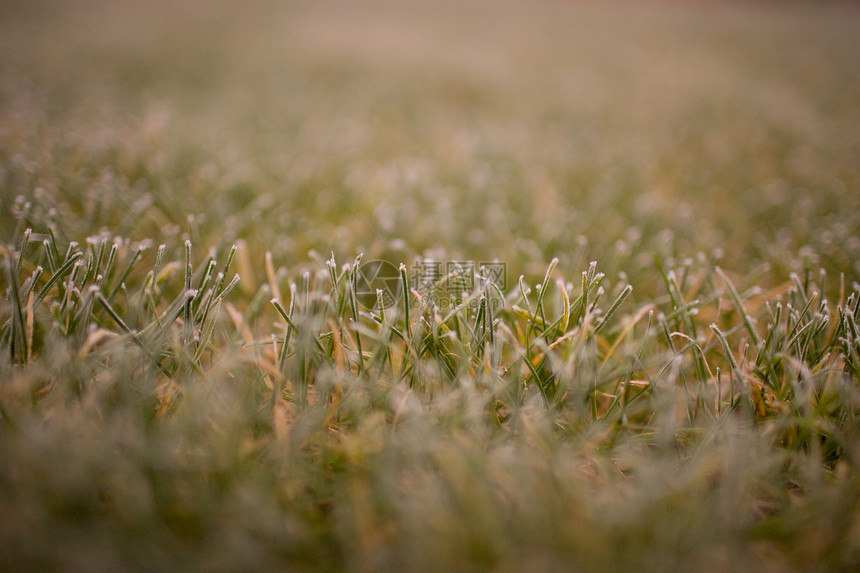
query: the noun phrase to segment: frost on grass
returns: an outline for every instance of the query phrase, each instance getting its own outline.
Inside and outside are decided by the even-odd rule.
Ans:
[[[388,5],[372,18],[354,6],[290,8],[252,0],[253,9],[234,14],[216,1],[208,14],[176,6],[167,22],[145,5],[88,3],[88,11],[13,9],[0,42],[0,484],[0,570],[541,570],[851,571],[860,561],[857,460],[860,366],[860,262],[854,12],[840,6],[808,19],[801,7],[633,9],[636,19],[599,5]],[[398,292],[363,288],[361,262],[391,262]],[[444,263],[438,277],[411,273],[419,261]]]

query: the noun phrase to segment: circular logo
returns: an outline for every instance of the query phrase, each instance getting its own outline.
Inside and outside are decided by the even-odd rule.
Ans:
[[[387,308],[392,306],[398,301],[402,291],[401,275],[398,267],[386,261],[380,260],[371,260],[361,264],[358,269],[356,292],[359,303],[366,309],[379,309],[379,299],[377,291],[381,291],[382,299],[382,308]]]

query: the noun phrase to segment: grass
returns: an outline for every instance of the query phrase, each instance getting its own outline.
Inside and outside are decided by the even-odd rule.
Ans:
[[[0,349],[0,569],[11,571],[331,570],[488,571],[852,571],[860,564],[860,191],[856,7],[744,4],[721,6],[579,4],[375,3],[375,9],[326,2],[310,6],[253,1],[240,14],[224,2],[153,7],[95,2],[76,9],[43,3],[10,3],[0,41]],[[364,284],[371,261],[391,262],[391,282]],[[438,275],[418,271],[439,261]]]

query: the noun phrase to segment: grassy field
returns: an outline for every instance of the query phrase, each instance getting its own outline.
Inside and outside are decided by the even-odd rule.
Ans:
[[[860,7],[851,3],[737,2],[314,2],[21,1],[0,7],[0,569],[4,571],[853,571],[860,567],[860,321]]]

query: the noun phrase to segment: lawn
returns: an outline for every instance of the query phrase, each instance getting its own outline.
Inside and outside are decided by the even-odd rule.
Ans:
[[[0,14],[0,571],[854,571],[860,563],[860,6],[846,2],[400,1],[340,2],[11,0]]]

